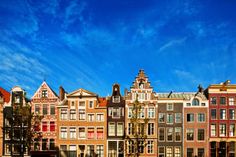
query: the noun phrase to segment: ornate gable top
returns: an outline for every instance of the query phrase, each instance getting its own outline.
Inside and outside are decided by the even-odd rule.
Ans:
[[[148,78],[145,73],[143,69],[140,69],[138,74],[135,79],[133,83],[133,86],[130,88],[139,89],[148,89],[152,88],[150,85],[150,81],[149,83]]]
[[[67,96],[86,96],[93,97],[97,97],[98,95],[94,93],[84,89],[81,88],[68,94]]]
[[[49,98],[58,98],[57,94],[51,89],[53,88],[49,88],[51,87],[44,81],[43,82],[34,94],[32,98],[33,99]]]

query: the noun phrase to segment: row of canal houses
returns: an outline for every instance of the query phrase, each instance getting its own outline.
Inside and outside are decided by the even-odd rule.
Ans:
[[[43,116],[39,130],[44,134],[40,141],[36,141],[32,147],[32,153],[50,154],[55,156],[68,157],[96,157],[117,157],[132,156],[135,152],[134,144],[126,137],[135,138],[132,134],[135,128],[132,121],[133,105],[137,99],[141,105],[141,109],[139,115],[140,122],[137,129],[146,133],[145,142],[140,139],[138,152],[140,156],[157,157],[235,157],[235,144],[236,140],[235,129],[236,119],[235,115],[236,105],[236,85],[227,81],[223,83],[210,85],[205,91],[200,85],[196,92],[183,92],[155,93],[144,71],[140,70],[133,83],[129,91],[127,89],[122,97],[119,84],[113,84],[111,96],[103,98],[94,93],[81,88],[70,93],[68,93],[60,86],[58,95],[53,91],[45,81],[43,82],[30,100],[17,100],[24,95],[24,90],[17,86],[9,93],[0,87],[0,97],[1,113],[0,124],[5,127],[9,125],[6,119],[7,115],[7,110],[11,107],[13,103],[24,103],[29,102],[33,113]],[[0,156],[10,156],[17,155],[19,148],[16,144],[12,144],[5,130],[0,133],[1,138],[0,145]],[[143,120],[148,119],[148,121]]]

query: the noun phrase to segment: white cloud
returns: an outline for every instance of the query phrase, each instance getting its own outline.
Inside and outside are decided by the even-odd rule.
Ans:
[[[177,45],[179,45],[185,42],[187,38],[188,37],[185,37],[180,39],[174,40],[172,40],[166,43],[159,48],[159,52],[163,51],[170,47]]]

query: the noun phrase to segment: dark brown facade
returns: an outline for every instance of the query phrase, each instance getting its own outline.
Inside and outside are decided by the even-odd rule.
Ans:
[[[107,139],[108,145],[107,156],[110,157],[123,157],[124,155],[124,138],[125,118],[125,101],[120,92],[120,88],[119,84],[114,84],[112,88],[112,96],[110,97],[109,98],[107,105]]]
[[[157,146],[158,152],[158,157],[164,157],[169,156],[182,157],[183,155],[183,135],[182,137],[183,129],[183,121],[182,117],[183,111],[183,102],[181,99],[177,98],[171,98],[169,94],[159,94],[158,97],[158,115],[157,113],[158,119],[158,142]]]

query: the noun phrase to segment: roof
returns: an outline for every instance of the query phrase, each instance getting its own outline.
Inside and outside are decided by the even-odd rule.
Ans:
[[[5,103],[6,101],[8,103],[10,100],[10,93],[1,87],[0,88],[0,95],[2,95]]]
[[[107,106],[107,102],[106,98],[102,97],[103,98],[99,98],[99,107],[106,107]]]
[[[200,92],[171,92],[169,93],[158,93],[155,95],[159,98],[165,98],[178,99],[189,100],[193,97],[197,96],[201,98],[203,100],[207,100],[206,96],[202,93]]]
[[[97,97],[97,94],[89,91],[82,88],[79,89],[74,91],[66,95],[69,96],[86,96]]]

